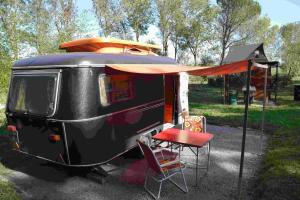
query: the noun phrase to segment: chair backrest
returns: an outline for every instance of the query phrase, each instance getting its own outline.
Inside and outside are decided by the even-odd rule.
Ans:
[[[185,116],[184,119],[183,128],[184,130],[188,130],[196,132],[206,132],[206,118],[203,116]]]
[[[141,136],[140,137],[138,140],[143,143],[149,146],[151,146],[151,142],[152,144],[151,139],[151,134],[149,133],[150,134],[145,134]]]
[[[159,174],[163,172],[162,171],[157,159],[156,158],[153,152],[150,147],[146,144],[145,144],[139,140],[137,140],[139,146],[144,154],[144,156],[147,162],[149,167],[155,172]]]

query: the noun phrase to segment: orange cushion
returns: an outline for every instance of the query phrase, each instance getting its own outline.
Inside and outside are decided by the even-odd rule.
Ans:
[[[185,165],[179,162],[178,163],[174,163],[174,164],[168,166],[162,167],[162,171],[164,172],[170,170],[178,168],[183,168],[184,166]],[[160,160],[160,162],[159,160],[160,164],[164,164],[170,162],[170,160]]]
[[[187,130],[188,130],[196,132],[203,132],[203,121],[201,117],[199,116],[185,116],[184,121],[184,129]]]

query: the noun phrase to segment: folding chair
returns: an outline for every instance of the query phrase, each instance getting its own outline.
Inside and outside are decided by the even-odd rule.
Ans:
[[[159,160],[152,149],[146,144],[139,140],[137,140],[139,146],[142,151],[147,162],[148,166],[145,179],[144,187],[147,192],[155,199],[159,199],[160,197],[162,182],[168,180],[184,192],[187,193],[188,191],[183,171],[185,169],[185,165],[178,159],[171,160],[165,159],[161,159]],[[148,189],[148,179],[151,178],[155,181],[159,183],[159,187],[158,194],[156,195]],[[171,178],[178,173],[180,173],[182,177],[184,184],[185,188],[182,188],[178,183],[174,182]]]

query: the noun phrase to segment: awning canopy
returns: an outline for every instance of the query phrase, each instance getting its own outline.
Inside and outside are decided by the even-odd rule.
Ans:
[[[245,101],[245,108],[244,115],[242,144],[241,153],[240,165],[238,187],[238,194],[240,199],[241,186],[243,171],[244,159],[245,145],[247,129],[248,110],[250,93],[250,88],[251,70],[258,68],[262,68],[267,69],[269,65],[259,64],[254,61],[246,59],[241,61],[231,63],[219,66],[211,67],[190,67],[177,65],[161,64],[109,64],[105,66],[117,70],[131,73],[144,74],[176,74],[180,72],[186,72],[191,75],[204,76],[211,76],[233,74],[247,72],[246,96]],[[251,62],[252,67],[250,68],[248,67]],[[265,100],[264,101],[263,111],[264,110]],[[264,90],[264,96],[266,90]],[[266,88],[266,83],[264,87]]]
[[[236,63],[227,64],[219,66],[207,67],[203,67],[195,66],[195,67],[167,64],[110,64],[106,65],[106,66],[115,70],[127,72],[131,73],[144,74],[176,74],[180,72],[186,72],[191,75],[204,76],[211,76],[231,74],[246,72],[248,68],[248,65],[249,61],[247,60],[242,60],[244,61],[234,62]],[[265,66],[263,65],[258,65],[254,63],[253,68],[254,70],[256,66],[257,67],[260,67],[265,68]]]

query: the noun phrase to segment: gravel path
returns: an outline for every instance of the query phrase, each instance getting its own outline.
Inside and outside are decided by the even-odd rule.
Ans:
[[[142,185],[132,185],[120,180],[120,176],[126,167],[133,160],[121,158],[106,167],[112,170],[106,179],[104,184],[100,184],[93,179],[84,177],[77,174],[71,173],[64,168],[53,165],[40,160],[17,154],[7,150],[7,145],[1,144],[1,137],[0,140],[0,157],[2,156],[2,163],[12,170],[10,174],[7,178],[14,184],[23,199],[38,200],[50,199],[65,200],[69,199],[76,200],[86,200],[103,199],[122,200],[120,199],[137,200],[152,199],[144,190]],[[206,200],[229,199],[234,199],[236,195],[237,182],[238,178],[240,155],[242,132],[242,128],[234,128],[226,126],[218,126],[208,125],[207,130],[216,136],[211,143],[211,163],[210,170],[206,176],[204,171],[200,171],[200,177],[198,187],[195,187],[195,170],[191,168],[185,169],[185,174],[190,193],[184,194],[171,184],[167,182],[163,185],[162,190],[161,199],[170,199],[174,200],[185,199],[193,200],[200,199]],[[260,147],[260,131],[248,130],[247,134],[246,147],[243,181],[243,199],[251,199],[251,195],[248,191],[251,184],[260,165],[262,157]],[[266,144],[267,136],[263,136],[262,139],[263,148]],[[186,151],[184,159],[194,159]],[[204,158],[199,161],[205,161]]]

